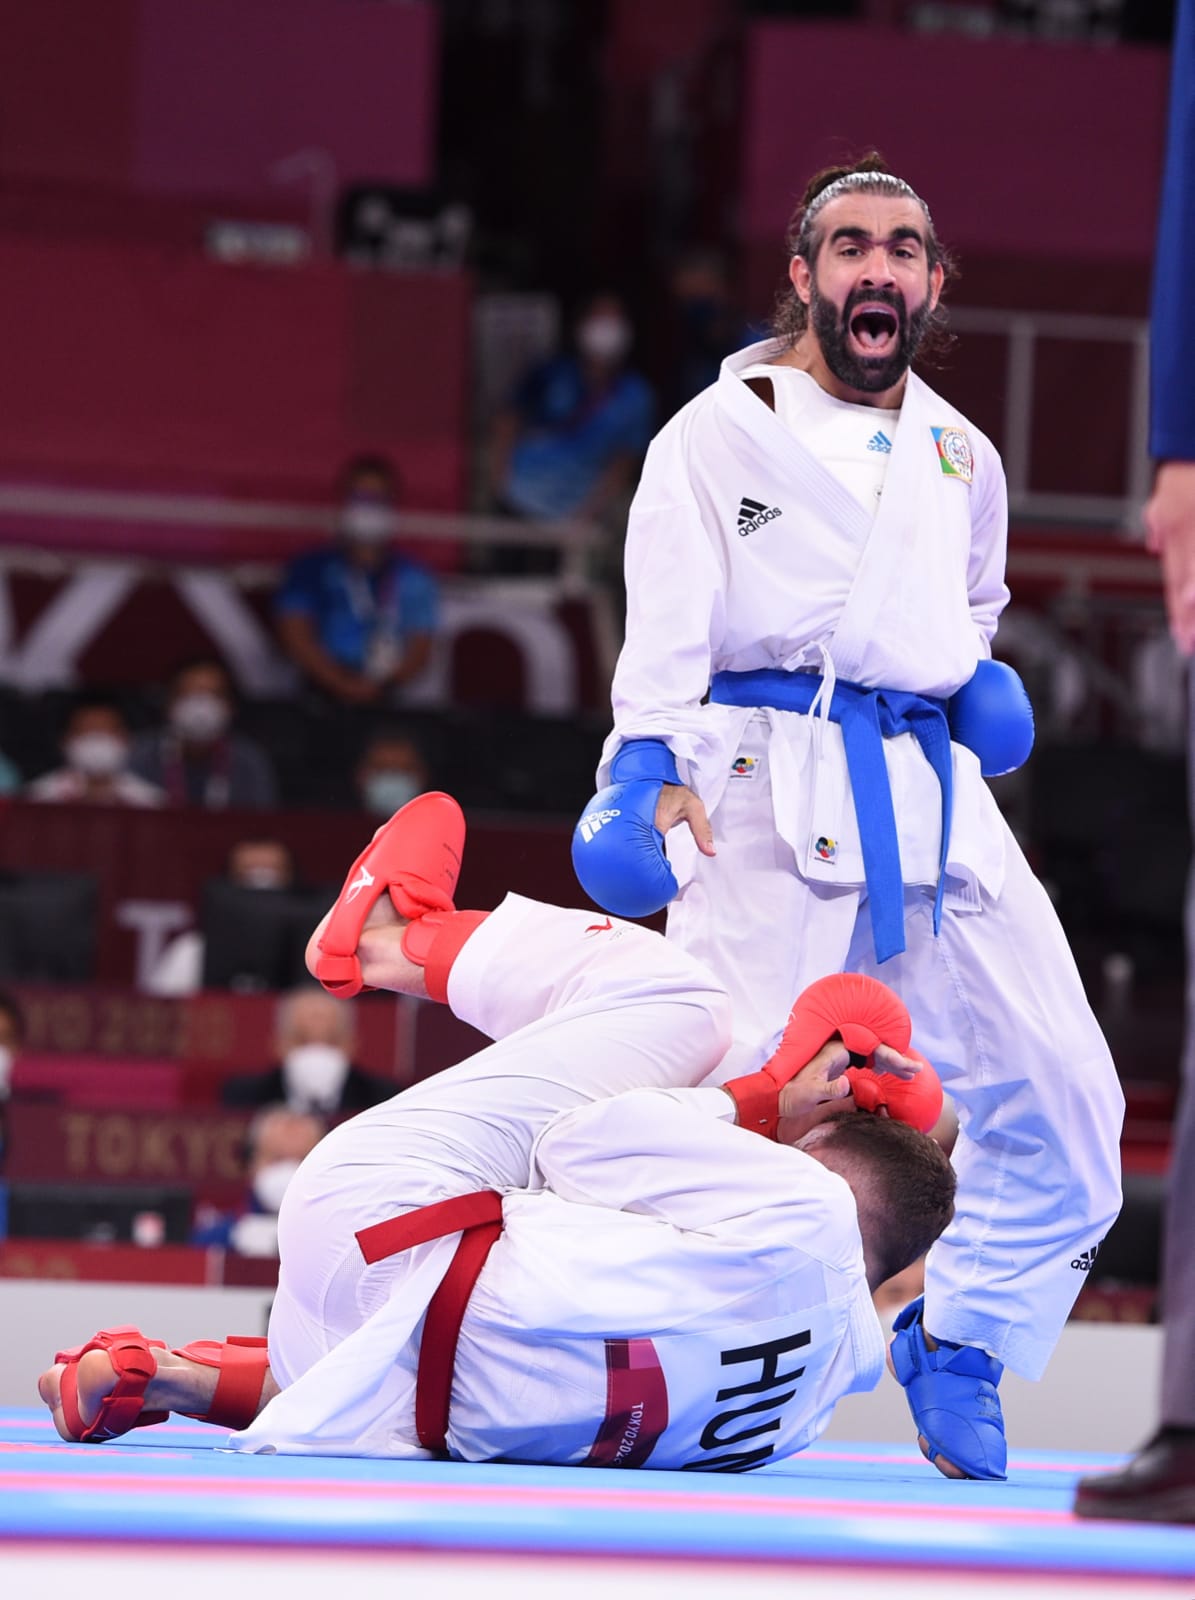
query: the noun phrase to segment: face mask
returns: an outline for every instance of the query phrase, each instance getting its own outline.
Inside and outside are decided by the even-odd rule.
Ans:
[[[373,815],[388,817],[422,792],[422,784],[412,774],[392,771],[372,773],[366,777],[363,787],[363,797],[365,808]]]
[[[373,544],[383,543],[394,535],[397,524],[396,516],[390,506],[371,500],[351,500],[341,509],[340,528],[344,537],[357,542]]]
[[[69,767],[89,777],[109,777],[120,771],[126,762],[127,742],[115,734],[96,731],[76,735],[65,742],[64,751]]]
[[[255,1200],[264,1212],[277,1216],[282,1204],[283,1197],[300,1164],[294,1160],[279,1160],[267,1164],[258,1170],[252,1181],[252,1191]]]
[[[0,1100],[8,1098],[11,1088],[11,1081],[13,1062],[13,1052],[9,1047],[0,1045]]]
[[[314,1108],[329,1109],[335,1106],[349,1069],[349,1058],[343,1049],[333,1045],[313,1043],[292,1048],[284,1058],[282,1068],[288,1103]]]
[[[632,336],[630,326],[622,318],[604,315],[590,318],[580,324],[577,330],[578,347],[584,355],[597,360],[612,361],[618,360],[629,350]]]
[[[286,878],[278,869],[268,866],[256,866],[242,869],[235,880],[238,886],[255,889],[270,890],[286,888]]]
[[[226,701],[218,694],[208,691],[196,691],[182,695],[172,706],[169,714],[171,727],[181,738],[199,743],[212,743],[224,733],[230,721],[231,713]]]

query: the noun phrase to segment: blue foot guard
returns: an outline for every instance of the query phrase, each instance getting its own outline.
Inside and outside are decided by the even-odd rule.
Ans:
[[[977,1347],[941,1342],[933,1352],[926,1347],[922,1320],[924,1305],[923,1296],[906,1307],[896,1319],[891,1355],[897,1377],[906,1391],[909,1405],[920,1435],[928,1442],[928,1459],[941,1455],[972,1479],[1005,1479],[1007,1455],[1003,1418],[997,1387],[1004,1365]]]

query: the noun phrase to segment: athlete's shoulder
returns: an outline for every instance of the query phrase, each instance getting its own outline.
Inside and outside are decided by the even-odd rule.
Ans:
[[[946,398],[935,390],[915,372],[909,372],[909,387],[914,391],[919,406],[931,426],[955,429],[964,434],[971,453],[975,470],[980,473],[1003,470],[998,450],[988,435]]]
[[[708,438],[716,385],[701,392],[676,411],[655,434],[648,449],[644,470],[683,463],[689,464],[703,455],[703,441]]]
[[[776,353],[777,345],[773,339],[762,339],[748,345],[730,355],[723,361],[718,378],[677,410],[657,433],[656,439],[666,445],[684,448],[694,442],[701,444],[705,435],[715,424],[714,419],[717,412],[737,414],[737,410],[745,401],[749,407],[756,404],[741,381],[740,374],[756,363]]]

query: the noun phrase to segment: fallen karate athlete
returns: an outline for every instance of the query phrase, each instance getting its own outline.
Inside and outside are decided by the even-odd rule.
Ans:
[[[779,1049],[760,1072],[720,1087],[695,1087],[719,1061],[731,1038],[727,996],[703,967],[662,936],[633,925],[510,896],[490,915],[453,909],[465,821],[448,795],[414,799],[375,835],[309,945],[308,964],[329,990],[348,996],[367,986],[443,1001],[495,1041],[473,1057],[335,1128],[306,1159],[288,1189],[279,1220],[280,1278],[267,1339],[201,1343],[171,1351],[129,1327],[105,1330],[43,1372],[38,1389],[64,1439],[102,1441],[179,1412],[230,1430],[237,1451],[743,1471],[805,1448],[822,1432],[839,1397],[877,1384],[886,1350],[870,1292],[925,1252],[953,1214],[954,1174],[939,1146],[900,1116],[930,1127],[942,1102],[935,1074],[910,1048],[908,1012],[885,985],[857,975],[821,979],[797,1001]]]

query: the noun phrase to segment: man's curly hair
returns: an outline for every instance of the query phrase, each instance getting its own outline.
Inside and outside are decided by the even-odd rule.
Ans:
[[[785,232],[787,259],[800,255],[813,270],[821,243],[815,225],[821,207],[840,193],[867,194],[916,200],[924,215],[928,267],[941,265],[944,272],[943,290],[958,277],[954,256],[940,244],[927,205],[906,182],[892,173],[881,155],[873,150],[849,165],[832,166],[819,171],[810,180]],[[778,343],[790,348],[808,327],[809,310],[787,279],[775,298],[770,330]],[[954,336],[947,331],[945,310],[941,301],[928,320],[918,355],[919,363],[938,364],[954,344]]]

